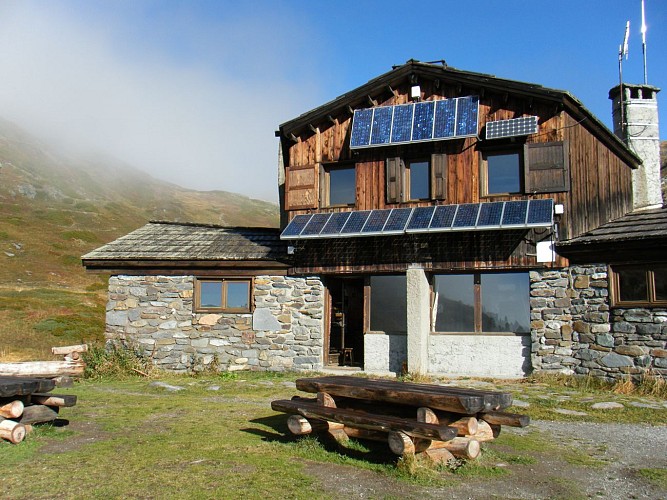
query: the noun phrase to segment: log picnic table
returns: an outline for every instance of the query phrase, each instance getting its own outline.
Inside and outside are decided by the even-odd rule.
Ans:
[[[55,388],[56,384],[54,380],[43,378],[0,376],[0,437],[15,444],[21,442],[32,429],[32,424],[50,422],[57,419],[60,407],[70,407],[76,404],[77,397],[73,395],[57,395],[50,392]]]
[[[524,427],[529,425],[529,416],[504,412],[513,403],[511,394],[501,392],[346,376],[327,376],[323,377],[298,379],[295,384],[298,390],[317,394],[315,398],[294,397],[290,400],[276,400],[271,403],[272,410],[288,413],[288,428],[293,435],[325,433],[341,444],[350,438],[365,439],[387,442],[391,451],[398,455],[414,455],[423,456],[437,463],[456,458],[476,459],[480,453],[480,442],[492,440],[500,433],[501,425]]]

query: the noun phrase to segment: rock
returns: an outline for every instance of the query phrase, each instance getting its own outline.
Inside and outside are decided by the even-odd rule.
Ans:
[[[520,408],[526,408],[530,407],[530,403],[528,402],[516,399],[514,399],[512,405]]]
[[[629,405],[640,408],[658,409],[662,409],[663,407],[659,405],[645,403],[637,402],[630,402]]]
[[[632,356],[640,356],[646,354],[646,349],[639,346],[633,345],[622,345],[615,348],[615,352],[621,355]]]
[[[621,355],[615,353],[611,353],[600,359],[600,363],[604,366],[611,368],[617,368],[629,366],[633,366],[634,364],[631,358]]]
[[[212,391],[218,391],[220,390],[220,386],[214,385],[207,387],[207,390]]]
[[[558,408],[553,411],[560,414],[576,416],[585,416],[589,415],[587,413],[578,411],[565,409]]]
[[[614,339],[612,335],[608,334],[600,334],[596,336],[596,343],[601,346],[606,347],[610,347],[610,348],[614,346]]]
[[[162,382],[156,381],[149,384],[149,387],[161,388],[166,390],[170,392],[177,392],[185,389],[184,387],[172,385]]]
[[[591,406],[592,409],[599,410],[604,410],[617,409],[624,408],[624,405],[620,403],[614,402],[599,402],[601,403],[596,403]]]

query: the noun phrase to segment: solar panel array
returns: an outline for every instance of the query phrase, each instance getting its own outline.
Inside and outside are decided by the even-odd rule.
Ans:
[[[478,121],[479,99],[477,95],[436,101],[425,101],[399,105],[360,109],[354,110],[350,145],[351,149],[406,143],[450,139],[478,135]]]
[[[533,134],[538,132],[538,116],[528,116],[514,119],[494,121],[486,123],[486,139],[494,139],[527,135]]]
[[[541,199],[445,205],[410,208],[402,208],[296,215],[281,234],[281,239],[335,238],[359,236],[396,235],[403,234],[454,231],[489,230],[541,227],[551,227],[553,223],[553,211],[554,201],[550,199]]]

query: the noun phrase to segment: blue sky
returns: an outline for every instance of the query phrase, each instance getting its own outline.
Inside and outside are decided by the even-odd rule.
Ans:
[[[319,1],[228,2],[224,1],[5,1],[0,4],[0,115],[60,144],[112,154],[160,178],[191,188],[225,190],[276,201],[277,140],[273,133],[279,124],[364,83],[413,57],[424,62],[445,59],[450,66],[570,91],[606,124],[610,125],[609,89],[618,83],[618,52],[627,19],[632,23],[628,59],[623,61],[624,82],[642,83],[641,0],[573,1],[548,2],[540,0],[403,2]],[[646,0],[648,82],[664,88],[667,77],[667,1]],[[660,95],[663,139],[666,135],[665,96]]]

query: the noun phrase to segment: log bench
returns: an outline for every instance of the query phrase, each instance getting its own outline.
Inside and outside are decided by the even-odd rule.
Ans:
[[[434,462],[445,462],[455,457],[474,459],[480,455],[480,442],[492,440],[500,433],[501,425],[524,427],[529,425],[529,416],[504,412],[512,403],[512,396],[508,393],[443,386],[344,376],[328,376],[324,377],[298,379],[295,384],[300,391],[318,394],[315,398],[294,397],[289,400],[277,400],[270,403],[273,410],[289,414],[287,427],[294,436],[324,432],[341,444],[350,438],[387,442],[391,451],[398,455],[417,455],[425,457]]]

